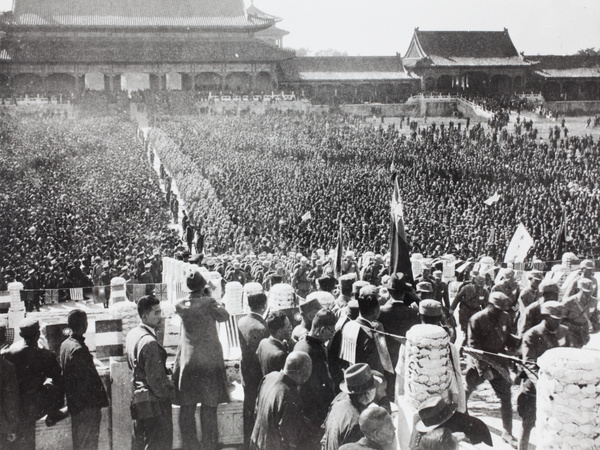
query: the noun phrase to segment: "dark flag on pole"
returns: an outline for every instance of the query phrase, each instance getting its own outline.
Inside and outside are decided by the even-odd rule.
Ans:
[[[564,246],[567,239],[566,232],[567,234],[567,224],[566,213],[563,208],[563,216],[558,235],[556,239],[555,246],[554,245],[555,250],[554,259],[556,261],[560,261],[564,252]]]
[[[334,272],[334,276],[337,280],[342,274],[342,263],[343,253],[342,232],[343,232],[341,219],[340,221],[339,230],[335,252],[335,257],[333,269]]]
[[[405,275],[405,280],[414,285],[412,266],[410,259],[410,252],[405,230],[404,221],[403,205],[399,188],[397,175],[395,175],[393,180],[394,186],[391,204],[390,250],[390,274],[401,272]]]

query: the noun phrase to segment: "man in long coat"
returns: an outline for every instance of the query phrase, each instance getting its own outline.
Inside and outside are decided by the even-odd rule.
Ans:
[[[195,420],[196,404],[201,403],[202,448],[207,450],[217,448],[218,440],[217,406],[229,401],[223,353],[216,327],[216,322],[226,322],[229,318],[229,314],[223,305],[210,296],[210,291],[205,280],[197,267],[193,267],[186,275],[186,285],[190,295],[176,303],[176,311],[182,320],[183,329],[173,371],[173,378],[176,388],[176,404],[181,405],[179,423],[184,449],[198,448]]]
[[[250,313],[239,320],[238,329],[241,351],[241,372],[244,391],[244,408],[243,412],[244,426],[244,445],[249,445],[251,435],[254,424],[254,410],[259,387],[262,377],[260,363],[256,353],[261,340],[270,337],[263,315],[267,306],[267,298],[259,283],[248,283],[245,287],[247,294]],[[248,290],[252,288],[257,290]]]

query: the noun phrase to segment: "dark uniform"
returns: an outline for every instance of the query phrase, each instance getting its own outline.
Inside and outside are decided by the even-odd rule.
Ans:
[[[279,371],[283,369],[288,353],[288,348],[284,343],[276,339],[271,336],[262,340],[259,344],[257,351],[257,355],[261,370],[263,376],[275,371]]]
[[[15,366],[0,356],[0,449],[4,449],[7,443],[8,435],[12,434],[16,434],[19,415],[19,399],[18,384]]]
[[[510,334],[511,318],[505,311],[501,311],[490,305],[484,310],[474,315],[469,322],[468,335],[468,347],[492,353],[506,353],[508,348],[518,346],[518,340]],[[505,431],[512,434],[512,414],[511,391],[511,382],[504,378],[498,370],[487,363],[470,357],[466,375],[466,394],[468,399],[471,393],[484,381],[488,380],[501,402],[501,408],[502,420]],[[508,364],[502,358],[495,358],[496,363],[505,368],[508,374]],[[509,299],[501,293],[494,293],[493,296],[502,295],[507,303],[502,307],[510,308]]]
[[[3,352],[3,356],[14,365],[18,381],[20,403],[21,407],[17,435],[17,439],[13,445],[20,450],[35,450],[35,439],[36,421],[47,414],[55,411],[62,407],[64,393],[62,386],[61,370],[56,357],[51,351],[39,348],[36,342],[30,342],[23,340],[15,343]],[[39,323],[30,319],[25,319],[20,327],[22,335],[25,329],[29,331],[37,327],[37,334],[39,338]]]
[[[72,418],[73,450],[97,449],[98,445],[99,431],[102,414],[100,409],[109,405],[106,391],[94,364],[93,358],[82,336],[73,334],[61,344],[60,359],[68,408]]]
[[[241,368],[242,382],[244,390],[244,404],[243,408],[244,426],[244,440],[245,444],[249,444],[254,424],[254,411],[260,383],[262,376],[260,363],[256,352],[261,341],[268,338],[269,334],[264,318],[257,313],[251,312],[247,316],[240,319],[238,323],[238,333],[241,350]]]

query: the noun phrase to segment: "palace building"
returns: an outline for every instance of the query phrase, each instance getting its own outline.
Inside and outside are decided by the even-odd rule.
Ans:
[[[284,48],[283,39],[288,33],[277,26],[280,19],[260,10],[253,1],[247,9],[243,0],[125,0],[101,2],[89,2],[81,0],[14,0],[13,10],[0,18],[0,91],[20,94],[55,93],[79,94],[96,79],[96,86],[108,91],[131,90],[135,79],[137,89],[165,90],[170,89],[241,94],[294,91],[297,98],[303,97],[330,104],[377,102],[398,103],[419,92],[494,94],[534,91],[554,100],[600,99],[600,58],[591,56],[525,56],[517,51],[507,31],[415,31],[405,55],[350,57],[296,57],[295,52]]]

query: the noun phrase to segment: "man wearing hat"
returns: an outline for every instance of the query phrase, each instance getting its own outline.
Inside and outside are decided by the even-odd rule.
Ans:
[[[46,349],[39,348],[40,328],[38,321],[31,318],[25,318],[19,325],[21,336],[23,340],[13,343],[9,348],[2,351],[2,355],[6,360],[14,365],[17,377],[21,409],[17,429],[17,437],[13,445],[20,450],[35,450],[35,437],[36,421],[46,415],[48,424],[54,423],[61,415],[58,410],[63,406],[64,393],[62,387],[61,370],[56,357],[52,352]]]
[[[294,328],[292,332],[291,339],[294,344],[298,342],[307,334],[308,334],[312,326],[312,322],[317,312],[321,309],[321,305],[316,298],[309,298],[312,294],[305,300],[301,300],[299,304],[299,309],[301,317],[301,323]]]
[[[304,352],[310,356],[312,363],[312,372],[306,383],[301,386],[300,390],[303,413],[318,429],[323,422],[327,414],[331,402],[335,396],[335,388],[329,372],[327,357],[327,351],[325,345],[333,336],[337,320],[333,312],[323,308],[318,311],[312,321],[311,330],[295,345],[294,350]]]
[[[418,448],[421,438],[427,433],[431,431],[442,427],[448,429],[454,433],[463,433],[472,445],[476,445],[480,443],[484,443],[489,446],[493,445],[490,431],[483,421],[468,414],[457,411],[458,404],[452,399],[447,399],[439,395],[434,395],[420,405],[418,412],[420,419],[414,427],[410,440],[410,449]]]
[[[547,350],[558,347],[571,347],[571,339],[569,329],[560,323],[565,315],[564,307],[558,301],[546,301],[541,306],[542,322],[527,331],[523,337],[522,348],[522,356],[525,368],[522,373],[521,392],[517,400],[517,411],[522,419],[522,431],[519,441],[519,450],[527,450],[531,431],[535,425],[536,417],[536,387],[538,376],[538,370],[537,361]]]
[[[593,275],[595,270],[595,266],[593,261],[589,259],[585,259],[580,263],[579,270],[573,273],[565,282],[563,289],[564,294],[563,299],[565,299],[574,295],[578,292],[578,287],[577,282],[583,278],[589,279],[593,285],[593,296],[597,298],[598,294],[598,286],[597,281]]]
[[[454,312],[460,305],[459,314],[459,325],[465,336],[467,335],[468,325],[472,316],[483,309],[487,305],[489,294],[485,287],[485,281],[482,276],[476,275],[472,277],[472,282],[468,282],[462,285],[457,294],[450,308],[450,314],[454,316]]]
[[[153,277],[151,273],[152,265],[151,263],[146,263],[144,266],[144,272],[140,276],[139,283],[146,285],[145,291],[145,295],[151,295],[154,290],[154,281]]]
[[[356,273],[351,273],[340,276],[339,281],[340,294],[336,300],[334,310],[339,317],[344,309],[352,299],[353,283],[357,280]]]
[[[528,276],[528,280],[529,284],[527,288],[522,291],[519,297],[519,303],[520,315],[524,314],[526,308],[533,303],[538,300],[541,292],[539,289],[540,284],[543,279],[543,272],[536,269],[534,269],[529,272]]]
[[[395,440],[395,429],[392,418],[386,409],[378,406],[374,406],[366,409],[359,415],[359,423],[360,429],[364,436],[359,441],[342,445],[339,450],[358,450],[373,449],[377,450],[395,448],[394,444]]]
[[[578,292],[562,301],[565,311],[565,317],[564,324],[568,327],[572,337],[573,347],[581,348],[589,342],[590,338],[590,330],[592,327],[591,314],[595,314],[597,303],[597,299],[593,297],[594,285],[590,279],[584,278],[580,278],[577,282]]]
[[[325,432],[321,442],[323,450],[336,450],[341,446],[345,444],[359,441],[364,436],[360,429],[359,416],[375,399],[377,386],[383,381],[376,378],[368,364],[359,363],[350,366],[344,373],[344,379],[340,386],[341,391],[333,401],[324,424]]]
[[[19,415],[19,398],[18,383],[15,366],[0,356],[0,448],[5,448],[16,439],[16,435]],[[6,344],[7,336],[7,330],[5,324],[0,324],[0,349],[3,349]]]
[[[302,298],[306,298],[311,290],[311,282],[308,277],[310,272],[310,268],[308,259],[303,256],[300,260],[300,264],[295,268],[292,278],[292,285],[295,290],[297,295]]]
[[[472,316],[469,322],[467,343],[469,347],[491,353],[509,353],[519,344],[519,340],[510,333],[511,320],[507,312],[512,306],[512,300],[502,292],[492,292],[489,297],[489,305],[483,310]],[[467,401],[474,390],[486,380],[490,383],[501,403],[501,412],[504,431],[502,438],[512,445],[516,445],[516,440],[512,434],[512,423],[511,382],[509,374],[507,361],[499,357],[488,356],[496,362],[492,367],[488,362],[469,356],[467,371],[465,375],[466,383],[466,393]]]
[[[537,325],[542,321],[541,306],[547,301],[557,301],[559,296],[559,289],[557,283],[551,280],[544,280],[538,285],[539,294],[538,299],[533,302],[528,306],[525,309],[519,318],[518,329],[519,336],[523,336],[528,330]]]
[[[263,316],[267,308],[267,297],[259,283],[247,283],[244,287],[250,311],[247,316],[241,318],[238,323],[238,333],[241,350],[241,367],[242,383],[244,390],[244,408],[243,412],[244,422],[244,445],[248,448],[254,424],[254,410],[260,382],[262,378],[260,363],[256,352],[261,341],[269,337],[267,326]]]
[[[389,280],[387,288],[391,298],[382,306],[378,320],[383,326],[384,330],[388,333],[399,336],[406,336],[406,332],[414,325],[419,323],[418,308],[409,306],[414,303],[415,307],[418,298],[411,286],[407,284],[403,273],[399,272],[392,275]],[[393,366],[397,365],[400,346],[400,340],[389,337],[385,337],[392,361]]]
[[[444,308],[450,309],[450,307],[448,284],[442,280],[443,272],[440,270],[435,270],[432,275],[433,297],[437,301],[441,302]]]
[[[301,400],[298,388],[308,380],[312,370],[311,358],[305,353],[294,351],[287,356],[283,370],[270,373],[264,377],[261,383],[256,404],[256,419],[251,438],[250,450],[277,450],[300,449],[312,449],[306,444],[314,440],[316,430],[312,424],[304,415],[301,408]]]
[[[226,322],[230,316],[224,306],[213,297],[205,279],[197,266],[191,266],[186,273],[186,290],[190,293],[175,304],[176,313],[180,316],[182,324],[181,337],[173,369],[173,378],[176,389],[176,404],[181,405],[179,421],[184,450],[198,448],[195,415],[197,403],[202,404],[200,409],[202,436],[202,448],[207,449],[217,448],[218,442],[217,406],[229,401],[223,352],[217,330],[217,323]]]

